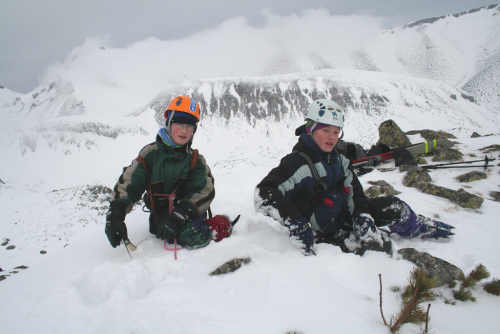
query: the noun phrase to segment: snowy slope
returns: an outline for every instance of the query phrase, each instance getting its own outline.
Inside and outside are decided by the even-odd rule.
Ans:
[[[236,168],[214,167],[218,194],[212,206],[214,212],[242,216],[231,238],[195,251],[180,250],[176,261],[172,252],[165,251],[161,242],[147,232],[147,214],[135,209],[127,218],[130,239],[138,246],[131,262],[124,248],[111,248],[102,230],[104,225],[89,224],[75,232],[88,228],[87,236],[71,243],[61,252],[48,252],[25,270],[8,277],[0,283],[2,328],[9,333],[22,333],[38,331],[56,333],[282,333],[290,331],[305,333],[330,333],[332,328],[345,333],[387,333],[379,313],[379,290],[378,273],[382,274],[385,316],[389,317],[398,310],[399,300],[391,288],[404,286],[413,265],[409,262],[371,251],[362,257],[342,253],[336,246],[318,245],[316,257],[305,257],[289,243],[286,231],[272,220],[253,211],[253,187],[280,160],[276,158],[266,161],[257,156],[248,156],[257,165],[242,165]],[[486,200],[478,211],[463,209],[446,200],[423,194],[402,185],[403,174],[395,171],[387,173],[375,171],[360,178],[366,187],[368,181],[384,179],[403,193],[399,196],[418,212],[430,216],[439,215],[440,219],[455,226],[456,235],[447,240],[433,241],[394,239],[396,248],[412,247],[439,257],[456,265],[466,273],[482,262],[495,278],[500,276],[499,245],[497,241],[500,234],[497,216],[500,209],[500,203]],[[443,295],[432,303],[430,311],[432,331],[443,333],[475,332],[479,321],[482,332],[494,333],[500,324],[496,315],[500,299],[478,288],[473,293],[478,302],[460,302],[455,306],[445,304],[444,298],[451,298],[451,289],[441,288],[436,291]],[[208,276],[209,272],[233,257],[251,257],[251,262],[232,274],[214,277]],[[431,174],[435,184],[455,189],[462,187],[454,178],[470,169],[435,170]],[[474,182],[472,191],[487,197],[490,190],[498,191],[500,182],[498,167],[488,170],[488,179]],[[478,149],[500,141],[500,135],[490,137],[461,139],[458,148],[467,154],[479,154]],[[202,152],[209,158],[215,155],[216,147],[203,147]],[[2,197],[15,194],[16,189],[7,189],[3,184],[0,189]],[[418,333],[416,325],[405,325],[401,333]],[[51,204],[52,218],[59,219],[59,205]],[[290,150],[292,142],[278,144],[284,149]],[[79,203],[78,199],[67,198],[66,205]],[[91,213],[93,209],[82,207],[77,213]],[[19,235],[31,227],[18,225]],[[16,251],[1,249],[2,254]],[[31,201],[39,211],[41,206]]]

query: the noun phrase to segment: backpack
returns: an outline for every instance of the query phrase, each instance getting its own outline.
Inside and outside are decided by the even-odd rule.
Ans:
[[[353,142],[346,142],[340,139],[336,146],[336,149],[350,160],[351,162],[357,159],[364,158],[369,156],[366,150],[360,145]]]

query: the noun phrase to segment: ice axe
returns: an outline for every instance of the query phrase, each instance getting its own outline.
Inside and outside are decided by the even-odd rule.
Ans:
[[[129,249],[130,247],[130,250],[134,251],[138,248],[135,245],[131,243],[129,239],[125,239],[127,240],[124,240],[124,243],[128,254],[131,260],[132,260],[131,253],[130,255]]]

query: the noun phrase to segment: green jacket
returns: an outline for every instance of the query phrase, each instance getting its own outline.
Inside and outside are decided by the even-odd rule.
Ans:
[[[193,152],[189,145],[175,149],[163,143],[162,138],[158,135],[155,142],[147,145],[140,151],[139,155],[144,161],[148,167],[149,173],[139,160],[135,159],[130,166],[124,168],[123,172],[113,189],[110,206],[125,208],[126,215],[132,210],[133,204],[140,200],[147,188],[149,179],[153,193],[158,194],[171,194],[183,181],[181,186],[176,192],[176,203],[182,200],[182,205],[189,207],[191,219],[207,211],[215,196],[214,179],[204,157],[200,153],[193,169],[189,172]]]

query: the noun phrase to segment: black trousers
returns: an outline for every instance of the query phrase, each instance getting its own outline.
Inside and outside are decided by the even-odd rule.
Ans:
[[[391,225],[400,221],[402,216],[404,205],[402,201],[398,197],[392,196],[383,196],[385,197],[368,198],[369,212],[374,220],[377,227]]]

